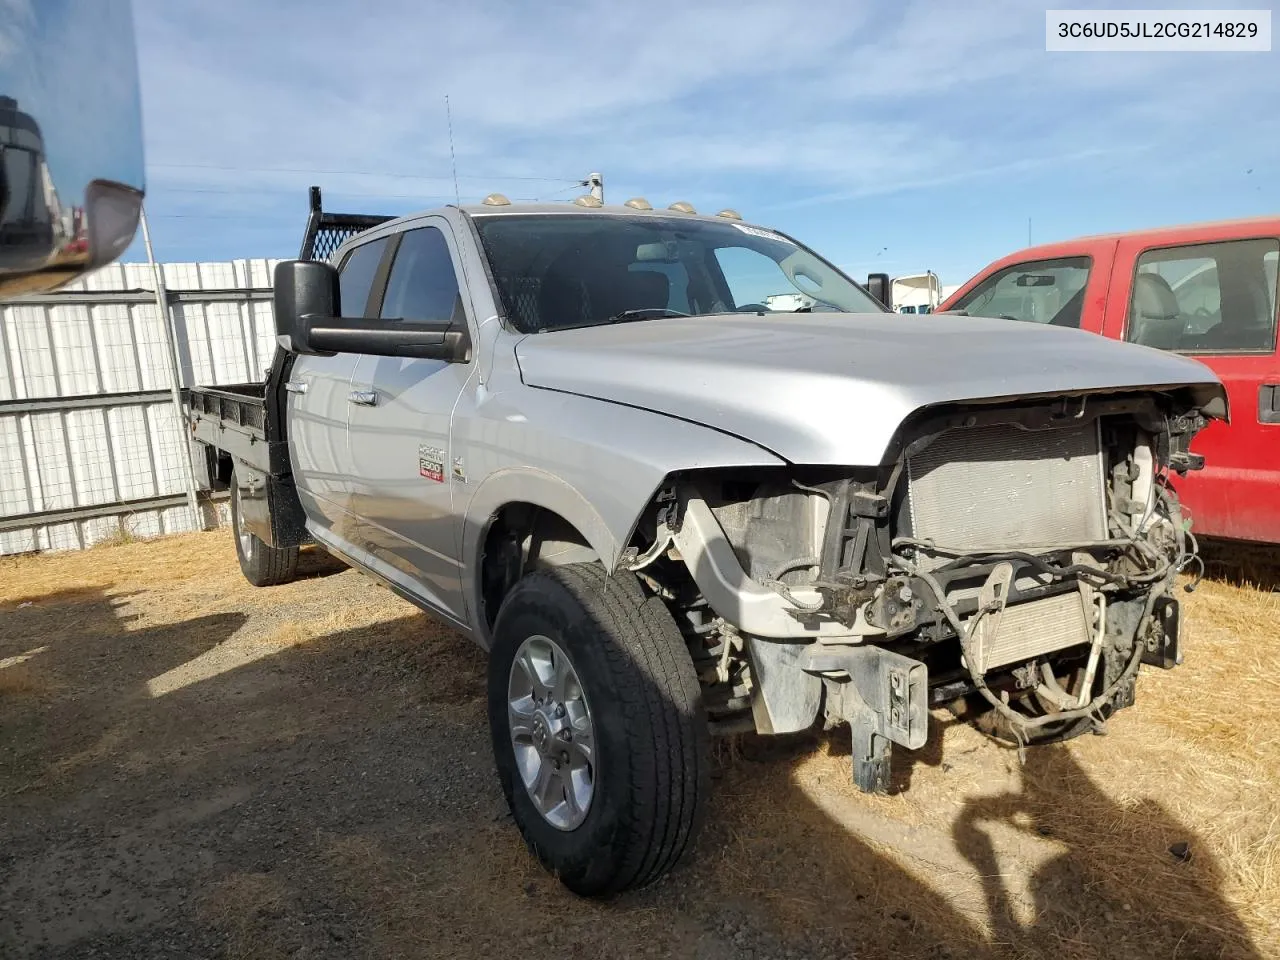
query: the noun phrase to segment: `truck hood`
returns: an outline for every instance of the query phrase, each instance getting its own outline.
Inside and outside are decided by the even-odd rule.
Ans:
[[[1219,380],[1206,366],[1194,360],[1076,330],[1011,321],[948,315],[905,318],[891,314],[815,314],[727,315],[658,319],[529,335],[516,344],[516,354],[523,381],[529,385],[615,402],[702,424],[751,441],[795,464],[875,465],[881,462],[900,424],[915,411],[938,404],[1131,389],[1202,385],[1195,393],[1198,405],[1224,395]]]

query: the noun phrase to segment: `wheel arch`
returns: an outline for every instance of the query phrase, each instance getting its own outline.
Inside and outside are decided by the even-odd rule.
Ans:
[[[627,521],[608,521],[580,492],[563,479],[540,470],[525,468],[500,471],[487,477],[467,506],[462,531],[462,552],[466,597],[477,640],[487,650],[491,644],[491,625],[496,612],[493,602],[486,602],[486,563],[495,562],[493,556],[486,556],[486,549],[493,546],[495,531],[515,516],[532,525],[531,529],[561,546],[559,558],[548,561],[552,564],[597,559],[606,571],[612,571],[630,538],[639,515],[657,488],[631,510]]]

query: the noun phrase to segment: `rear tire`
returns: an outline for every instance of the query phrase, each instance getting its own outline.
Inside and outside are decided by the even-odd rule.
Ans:
[[[276,548],[269,546],[255,535],[244,528],[240,500],[240,486],[237,471],[233,470],[230,482],[231,493],[230,502],[231,519],[238,560],[243,574],[252,585],[259,587],[277,585],[290,582],[296,578],[299,551],[298,547]]]
[[[668,873],[691,845],[702,820],[709,785],[707,728],[700,689],[684,639],[669,611],[657,597],[647,597],[632,573],[607,574],[598,564],[573,564],[535,573],[520,580],[504,600],[496,620],[488,674],[489,717],[496,764],[504,794],[516,824],[532,853],[571,890],[581,895],[600,896],[649,884]],[[520,718],[528,667],[515,664],[532,643],[554,659],[567,654],[576,687],[564,697],[533,687],[545,718],[564,717],[563,698],[570,718],[587,713],[591,739],[590,786],[575,802],[580,814],[567,818],[542,812],[529,781],[543,756],[556,756],[556,745],[546,754],[538,744],[558,741],[546,735],[546,722],[532,739],[522,732],[519,761],[512,727],[532,728]]]

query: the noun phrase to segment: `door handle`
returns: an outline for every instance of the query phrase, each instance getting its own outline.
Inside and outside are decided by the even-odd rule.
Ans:
[[[1267,424],[1280,424],[1280,384],[1275,383],[1271,384],[1262,384],[1259,389],[1258,418],[1260,423]]]
[[[285,383],[285,388],[288,392],[296,394],[305,394],[307,391],[307,383],[303,381],[289,381]]]
[[[369,406],[376,406],[377,402],[377,395],[376,391],[352,391],[349,395],[349,402],[360,405]]]

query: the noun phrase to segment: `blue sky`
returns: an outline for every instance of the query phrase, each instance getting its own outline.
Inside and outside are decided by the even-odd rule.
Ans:
[[[751,220],[792,232],[858,277],[875,268],[898,274],[933,269],[952,284],[1027,242],[1029,217],[1034,243],[1103,231],[1276,212],[1280,207],[1280,54],[1046,53],[1043,5],[992,0],[874,3],[766,0],[622,3],[606,0],[442,3],[431,0],[219,1],[135,0],[146,140],[148,207],[158,259],[177,261],[296,255],[312,182],[323,187],[327,208],[401,214],[453,199],[444,96],[450,95],[461,198],[474,200],[495,189],[516,197],[573,198],[571,179],[599,169],[611,202],[642,194],[657,206],[686,199],[702,210],[733,206]],[[137,242],[125,259],[142,258]]]

